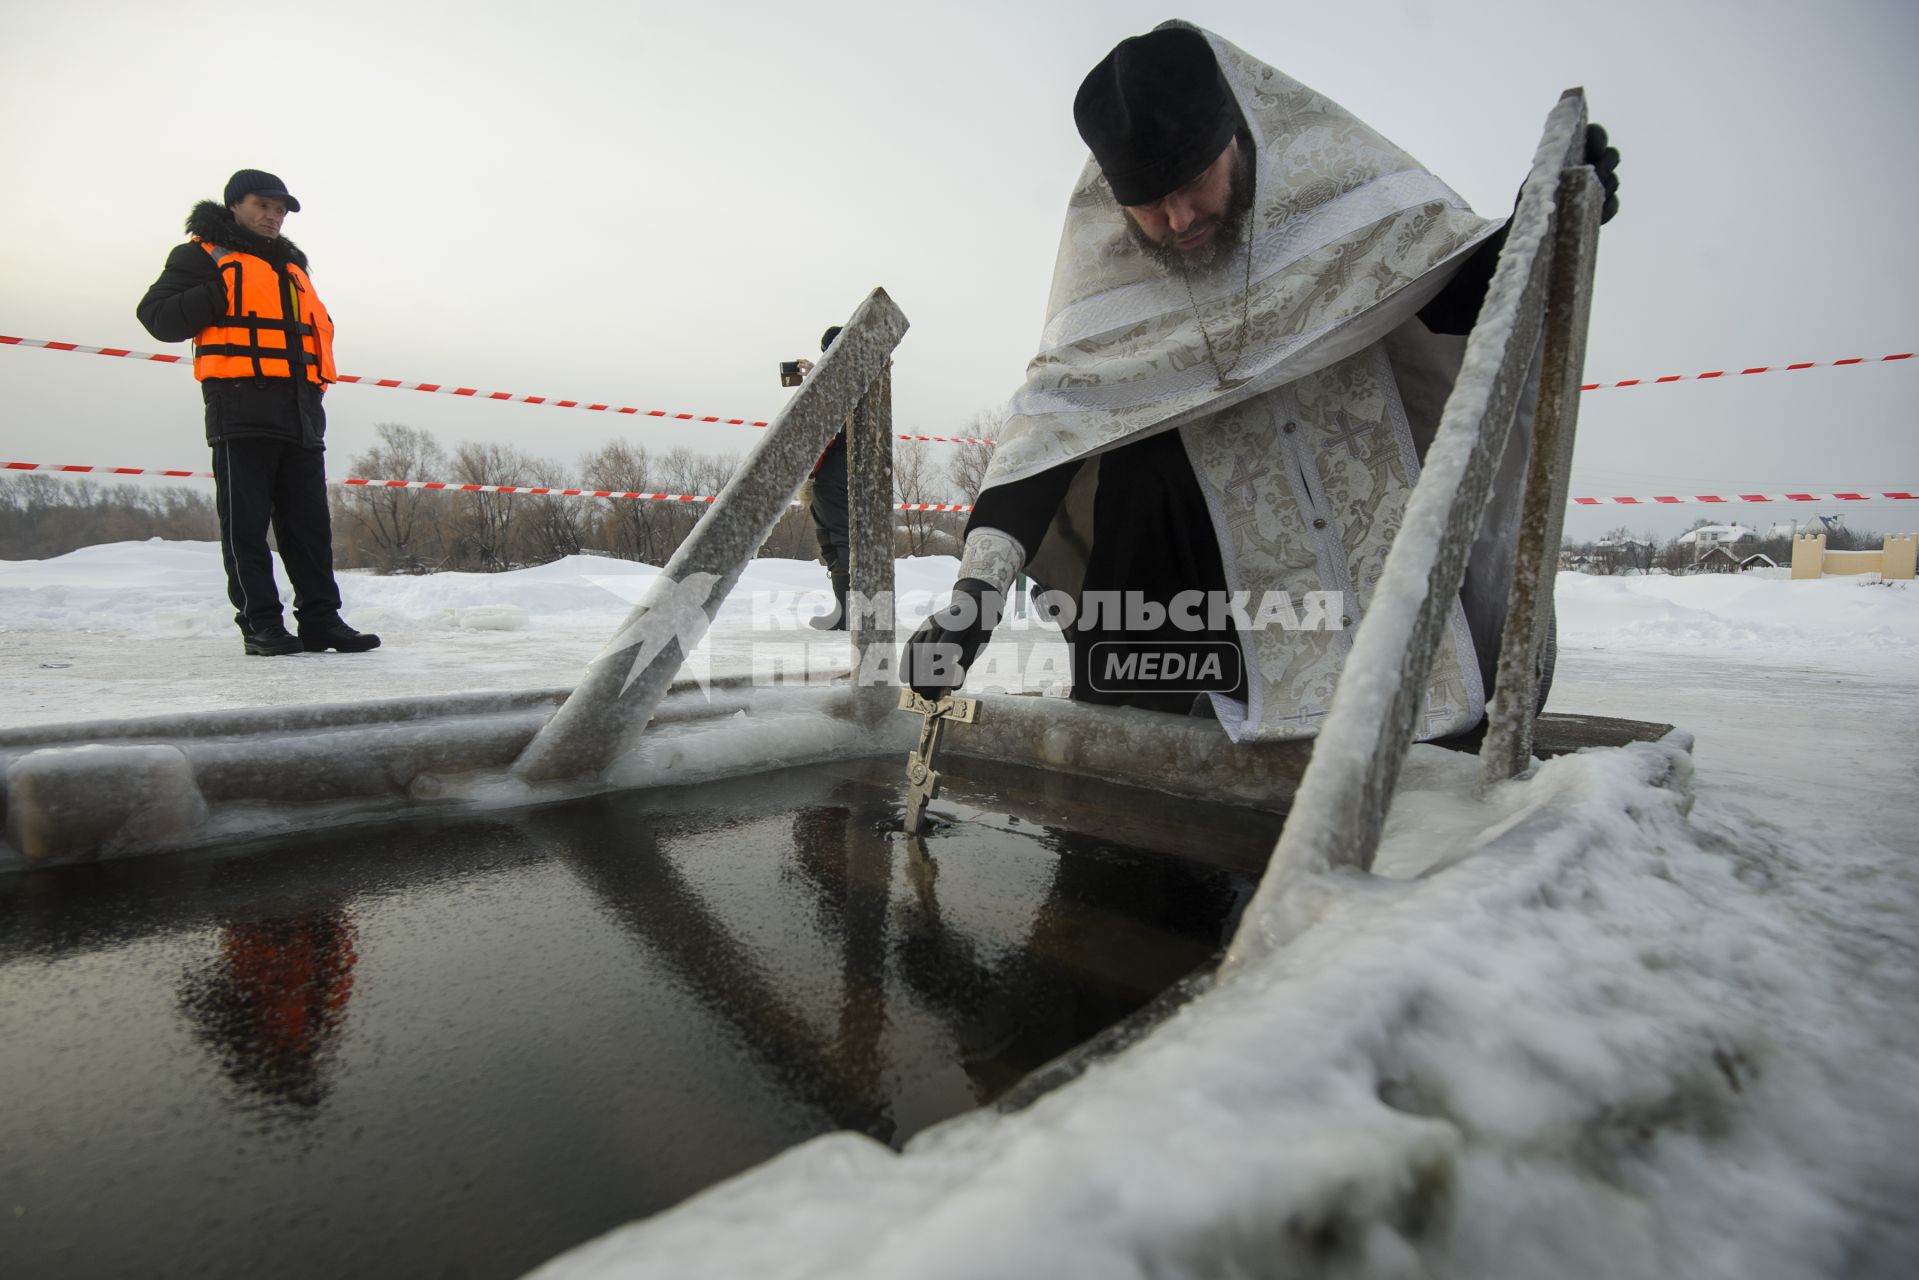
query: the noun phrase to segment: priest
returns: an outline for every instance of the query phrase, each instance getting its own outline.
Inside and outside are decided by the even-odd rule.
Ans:
[[[1011,404],[968,528],[955,594],[910,640],[901,662],[904,681],[928,697],[957,687],[1003,611],[1004,594],[1022,572],[1030,575],[1071,643],[1074,699],[1217,717],[1234,742],[1312,735],[1326,713],[1354,628],[1366,612],[1498,257],[1506,226],[1477,216],[1441,179],[1343,108],[1205,30],[1172,21],[1117,45],[1084,79],[1073,105],[1076,124],[1091,153],[1069,202],[1040,348]],[[1479,574],[1480,607],[1472,573],[1427,685],[1421,738],[1448,737],[1483,717],[1505,585]],[[1602,221],[1616,211],[1617,153],[1593,125],[1587,148],[1607,193]],[[1524,456],[1509,448],[1508,479]]]

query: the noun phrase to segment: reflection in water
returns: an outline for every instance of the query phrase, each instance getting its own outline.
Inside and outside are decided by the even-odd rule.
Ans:
[[[1224,945],[1254,882],[1249,879],[1172,858],[1126,850],[1069,831],[1043,826],[1033,829],[1038,844],[1056,855],[1052,880],[1021,945],[991,965],[982,961],[975,940],[939,907],[939,843],[903,836],[901,843],[911,895],[905,904],[897,952],[901,975],[916,993],[943,1006],[954,1034],[959,1062],[972,1083],[975,1103],[990,1103],[1029,1073],[1127,1016],[1186,973],[1209,962]]]
[[[1010,1044],[999,1027],[1004,1021],[1001,999],[1003,975],[997,975],[979,959],[972,937],[965,930],[949,927],[939,905],[937,893],[938,865],[923,835],[901,836],[900,842],[911,893],[904,901],[896,956],[900,974],[913,992],[959,1015],[950,1024],[960,1063],[973,1087],[973,1102],[986,1102],[997,1090],[991,1065]],[[1052,1022],[1041,1010],[1034,1010],[1041,1021]]]
[[[862,817],[844,805],[805,807],[794,818],[794,867],[814,906],[819,936],[841,940],[840,999],[833,1048],[846,1080],[859,1082],[860,1090],[879,1104],[864,1132],[880,1141],[892,1142],[898,1129],[891,1107],[883,1098],[888,1055],[884,1040],[888,1019],[885,1001],[885,923],[890,862],[889,850],[877,831],[862,830]]]
[[[889,1104],[871,1068],[875,1056],[855,1049],[850,1058],[780,991],[779,972],[771,972],[736,935],[739,925],[716,913],[661,846],[657,824],[625,821],[594,806],[573,806],[534,814],[529,821],[549,842],[554,855],[574,872],[646,951],[665,964],[706,1010],[732,1024],[743,1047],[757,1058],[794,1104],[824,1116],[831,1127],[855,1129],[886,1140],[892,1133]]]
[[[36,1105],[0,1110],[0,1204],[20,1207],[0,1232],[6,1280],[98,1276],[462,1276],[506,1280],[578,1241],[666,1207],[824,1131],[845,1127],[897,1146],[949,1116],[1002,1099],[1021,1076],[1067,1053],[1215,957],[1277,823],[1244,825],[1222,811],[1011,772],[1002,782],[949,778],[949,819],[920,842],[901,837],[897,760],[599,797],[524,811],[301,836],[272,846],[168,855],[0,879],[0,1014],[14,1009],[1,1066]]]
[[[357,958],[354,927],[344,911],[334,910],[291,915],[250,923],[229,922],[221,925],[217,953],[186,971],[180,985],[180,1006],[197,1039],[214,1053],[225,1075],[282,1118],[307,1118],[321,1105],[330,1087],[328,1067],[343,1026]]]
[[[756,827],[752,856],[775,866],[784,901],[768,902],[714,867],[707,848],[676,858],[679,842],[746,814],[792,805],[796,796],[772,796],[762,779],[748,796],[722,784],[688,812],[642,812],[625,798],[540,812],[531,819],[554,850],[648,954],[665,962],[708,1011],[724,1019],[793,1103],[896,1147],[930,1119],[993,1101],[1027,1074],[1123,1018],[1218,953],[1254,881],[1244,875],[1047,826],[943,824],[925,839],[902,836],[896,791],[843,780],[825,800],[791,807],[790,844]],[[748,940],[768,929],[790,930],[797,909],[836,960],[833,1011],[823,1020],[804,997],[805,977]],[[1042,897],[1013,884],[981,897],[981,867],[1036,864],[1052,869],[1028,882]],[[976,873],[959,909],[942,908],[940,861]],[[939,1076],[938,1058],[959,1068],[957,1076]]]

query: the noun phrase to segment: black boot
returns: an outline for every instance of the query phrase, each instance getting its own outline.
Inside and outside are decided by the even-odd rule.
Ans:
[[[343,653],[364,652],[380,647],[381,640],[376,634],[358,632],[335,615],[331,618],[310,622],[303,619],[299,626],[299,642],[309,652],[321,652],[331,648]]]
[[[296,638],[287,631],[282,621],[276,619],[268,622],[258,623],[249,628],[243,628],[244,653],[251,656],[284,656],[302,652],[304,647],[301,639]]]
[[[810,619],[809,624],[817,630],[849,630],[846,602],[849,585],[849,573],[845,571],[832,571],[831,584],[835,602],[835,610],[829,615]]]

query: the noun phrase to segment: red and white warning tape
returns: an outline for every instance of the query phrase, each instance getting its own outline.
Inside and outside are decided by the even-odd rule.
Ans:
[[[330,478],[329,482],[348,487],[433,490],[455,492],[477,492],[639,500],[648,501],[710,503],[716,500],[716,495],[671,494],[628,491],[606,491],[529,486],[472,484],[466,483],[347,478],[335,480]]]
[[[1673,383],[1694,380],[1708,380],[1781,371],[1793,371],[1824,367],[1846,367],[1874,363],[1896,362],[1913,359],[1916,353],[1904,352],[1873,358],[1850,357],[1828,361],[1801,361],[1780,365],[1755,366],[1738,369],[1717,370],[1687,375],[1667,375],[1651,378],[1632,378],[1603,383],[1582,384],[1581,391],[1591,391]]]
[[[127,349],[94,347],[58,341],[23,338],[0,334],[0,345],[6,345],[125,358],[130,360],[172,364],[184,363],[190,358],[186,355],[139,352]]]
[[[1583,506],[1615,505],[1644,506],[1744,503],[1800,503],[1898,501],[1919,501],[1919,491],[1841,491],[1829,493],[1786,492],[1777,494],[1735,493],[1720,495],[1656,495],[1652,496],[1572,497],[1568,502]],[[718,495],[652,493],[529,486],[471,484],[452,482],[350,478],[329,481],[347,487],[437,490],[455,492],[479,492],[671,502],[713,503]],[[0,470],[127,476],[153,476],[179,478],[214,478],[211,472],[185,470],[50,464],[18,461],[0,462]],[[917,512],[971,512],[971,504],[895,503],[893,510]]]
[[[484,392],[475,388],[356,375],[339,375],[342,383],[416,391],[503,402],[533,404],[705,424],[767,427],[769,422],[608,404],[500,391]],[[1797,361],[1786,364],[1715,370],[1685,375],[1667,375],[1582,384],[1581,391],[1625,388],[1817,368],[1836,368],[1912,360],[1918,353],[1905,351],[1874,358],[1850,357],[1826,361]],[[115,357],[155,363],[184,364],[191,358],[185,355],[153,353],[56,341],[0,335],[0,345]],[[994,439],[899,433],[897,440],[921,442],[996,445]]]
[[[766,428],[769,422],[607,404],[499,391],[487,392],[471,387],[344,374],[337,377],[340,383],[383,388],[410,390],[484,400],[538,405],[696,423]],[[107,356],[154,363],[189,364],[188,355],[152,353],[116,348],[95,347],[65,342],[0,335],[0,345]],[[995,444],[993,440],[900,433],[896,439],[917,442]]]
[[[690,503],[713,503],[718,495],[681,494],[594,490],[537,486],[496,485],[449,482],[355,478],[329,479],[329,483],[350,487],[496,493]],[[21,471],[45,471],[54,473],[213,479],[214,473],[207,471],[51,464],[10,461],[0,463],[0,470]],[[896,503],[892,509],[900,511],[955,512],[971,511],[971,505],[954,504]]]
[[[1607,505],[1683,505],[1698,504],[1804,502],[1867,502],[1879,500],[1919,500],[1919,493],[1898,491],[1877,492],[1838,492],[1826,494],[1803,493],[1702,495],[1659,495],[1644,497],[1623,496],[1607,497],[1577,497],[1570,499],[1571,503],[1584,506]]]

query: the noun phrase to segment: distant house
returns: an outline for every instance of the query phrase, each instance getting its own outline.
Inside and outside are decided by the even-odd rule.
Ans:
[[[1744,572],[1755,569],[1775,569],[1779,567],[1772,558],[1762,553],[1754,553],[1740,560],[1737,567],[1739,572]]]
[[[1713,546],[1733,546],[1742,542],[1757,541],[1759,536],[1756,530],[1736,523],[1725,525],[1705,525],[1680,535],[1676,540],[1679,545],[1697,547],[1702,549]]]
[[[1709,548],[1696,558],[1692,567],[1693,573],[1732,573],[1740,571],[1743,562],[1723,545],[1716,545]],[[1753,557],[1761,560],[1765,557]]]
[[[1768,527],[1766,539],[1782,538],[1789,539],[1803,532],[1824,532],[1830,535],[1845,529],[1845,517],[1843,513],[1829,516],[1813,515],[1804,518],[1775,522]]]

